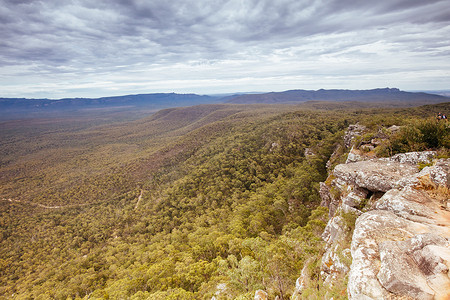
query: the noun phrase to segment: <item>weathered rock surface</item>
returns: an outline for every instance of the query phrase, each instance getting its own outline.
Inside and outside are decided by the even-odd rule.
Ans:
[[[414,299],[438,299],[450,296],[450,279],[448,275],[449,256],[450,250],[449,244],[450,234],[450,213],[441,207],[440,203],[434,199],[426,191],[415,188],[414,181],[397,180],[397,184],[375,203],[375,209],[361,215],[357,220],[351,246],[353,260],[349,276],[348,293],[350,298],[387,299],[393,295],[410,297]],[[439,177],[446,177],[441,172]],[[402,186],[399,182],[407,183]]]
[[[374,192],[379,191],[385,192],[393,188],[398,188],[404,185],[404,180],[419,172],[418,168],[416,166],[409,164],[404,164],[394,161],[378,159],[374,159],[369,161],[361,161],[347,164],[343,164],[336,166],[333,173],[338,179],[341,186],[345,184],[367,189]]]
[[[348,148],[350,148],[351,145],[353,140],[356,136],[360,136],[364,131],[366,128],[365,126],[357,124],[355,124],[349,126],[344,136],[344,145]]]
[[[436,246],[445,250],[448,241],[442,237],[428,233],[426,234],[420,234],[404,241],[384,241],[379,244],[380,259],[381,263],[379,272],[377,277],[383,287],[395,294],[407,295],[413,298],[424,299],[433,299],[436,293],[441,291],[441,288],[445,291],[445,287],[439,286],[439,282],[435,282],[437,275],[445,276],[448,272],[448,268],[444,263],[442,258],[431,251],[429,247]],[[435,291],[433,288],[439,288]],[[391,266],[397,266],[396,268]]]
[[[329,209],[329,214],[331,218],[334,214],[339,205],[339,199],[335,199],[335,197],[331,194],[331,190],[330,189],[325,183],[321,182],[320,185],[319,194],[322,200],[320,205]]]
[[[345,224],[343,218],[338,215],[330,219],[322,235],[323,240],[328,243],[330,243],[336,240],[340,240],[343,236],[345,229]]]
[[[292,296],[291,299],[298,299],[301,295],[306,285],[307,286],[309,282],[310,275],[308,271],[308,268],[313,259],[309,258],[305,263],[300,276],[296,281],[296,283],[294,291]]]
[[[438,161],[437,161],[436,165],[430,171],[430,175],[431,179],[435,184],[445,186],[445,187],[450,188],[450,159],[442,159]]]
[[[343,198],[341,203],[350,207],[356,208],[361,206],[364,198],[368,195],[368,191],[367,190],[363,190],[359,191],[356,190],[352,191],[344,197]]]
[[[436,154],[436,151],[424,151],[422,152],[415,152],[403,153],[397,154],[389,158],[388,160],[392,161],[396,161],[402,163],[408,163],[416,165],[419,163],[427,163],[431,162],[431,161]]]
[[[347,290],[349,299],[450,299],[450,212],[447,208],[449,203],[450,159],[441,159],[419,172],[418,163],[430,163],[435,153],[431,152],[401,154],[387,159],[375,159],[345,164],[336,166],[333,173],[335,177],[330,185],[340,193],[340,198],[327,201],[338,205],[322,236],[327,243],[322,260],[322,276],[325,283],[330,283],[336,274],[348,274],[348,283]],[[351,265],[348,269],[342,259],[344,253],[348,253],[344,241],[348,230],[343,215],[351,213],[357,218],[351,241]],[[328,191],[323,186],[322,191]]]
[[[356,149],[353,147],[352,147],[348,154],[347,158],[345,163],[347,164],[349,163],[356,162],[360,161],[367,160],[362,154],[361,156],[361,151]]]
[[[324,278],[324,284],[328,284],[335,279],[338,274],[346,274],[350,270],[350,266],[346,262],[345,260],[350,260],[350,253],[349,249],[340,249],[340,244],[336,244],[325,253],[322,258],[322,275]]]

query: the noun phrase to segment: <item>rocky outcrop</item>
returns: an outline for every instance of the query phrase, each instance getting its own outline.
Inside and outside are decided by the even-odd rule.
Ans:
[[[450,188],[450,165],[448,161],[449,160],[440,160],[435,164],[434,168],[430,169],[430,175],[431,179],[435,184],[449,188]]]
[[[416,165],[419,163],[429,163],[433,158],[436,154],[436,152],[434,151],[424,151],[422,152],[417,152],[403,153],[397,154],[387,159],[387,160],[392,161],[398,162],[404,164],[406,163]]]
[[[350,148],[354,138],[361,135],[366,129],[366,127],[362,125],[358,124],[354,124],[349,126],[344,136],[344,143],[345,147]]]
[[[325,285],[333,285],[338,278],[348,277],[347,291],[349,299],[448,299],[450,295],[450,280],[448,271],[450,267],[450,213],[448,206],[450,195],[449,189],[450,159],[433,160],[434,152],[425,152],[400,154],[387,159],[374,159],[343,164],[336,166],[329,180],[321,186],[321,194],[324,205],[334,210],[323,234],[323,238],[326,242],[325,252],[322,258],[322,276]],[[419,171],[419,163],[421,168],[426,164],[430,165]]]
[[[329,209],[329,214],[331,218],[335,213],[339,205],[339,199],[337,199],[332,195],[331,190],[329,186],[322,182],[321,182],[319,186],[320,186],[319,190],[319,194],[322,200],[320,205]]]
[[[295,289],[291,299],[298,299],[301,295],[306,286],[308,286],[309,282],[310,275],[308,271],[308,268],[313,259],[309,258],[305,263],[301,272],[300,276],[296,281]]]
[[[405,180],[410,179],[410,177],[418,172],[418,170],[416,166],[409,164],[404,164],[393,161],[372,160],[370,161],[363,161],[346,164],[337,165],[333,173],[337,178],[337,183],[339,187],[343,187],[345,185],[362,188],[373,192],[378,191],[385,192],[393,188],[397,188],[401,186]]]

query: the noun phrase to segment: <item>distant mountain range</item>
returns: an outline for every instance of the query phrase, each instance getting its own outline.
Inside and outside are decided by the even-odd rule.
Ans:
[[[47,99],[6,98],[0,98],[0,109],[5,110],[27,109],[44,110],[64,110],[90,108],[115,107],[127,106],[140,107],[147,107],[164,108],[171,107],[188,106],[196,104],[211,103],[216,101],[218,97],[190,94],[162,93],[156,93],[152,94],[145,94],[118,96],[97,98],[68,98],[55,100]]]
[[[293,103],[311,101],[344,101],[367,102],[380,102],[384,103],[397,102],[403,103],[409,106],[414,105],[429,104],[450,101],[450,98],[439,95],[431,94],[420,92],[407,92],[394,88],[384,88],[382,89],[360,90],[340,90],[336,89],[328,90],[321,89],[316,91],[310,90],[291,90],[283,92],[274,92],[261,94],[240,95],[227,100],[230,103],[247,104],[254,103]]]
[[[165,93],[143,94],[96,98],[70,98],[54,100],[46,99],[6,98],[0,98],[0,118],[10,115],[47,112],[49,113],[65,111],[80,111],[100,109],[114,109],[121,110],[134,109],[157,110],[165,108],[189,106],[202,104],[221,103],[247,104],[258,103],[272,104],[287,103],[298,103],[312,101],[345,102],[372,102],[381,103],[386,106],[413,106],[445,102],[450,102],[450,98],[445,96],[420,92],[407,92],[394,88],[385,88],[383,89],[361,90],[293,90],[280,92],[226,95],[206,95]]]

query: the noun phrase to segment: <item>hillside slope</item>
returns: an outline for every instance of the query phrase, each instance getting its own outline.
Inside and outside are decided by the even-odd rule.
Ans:
[[[388,125],[405,125],[432,114],[436,107],[395,110],[349,109],[321,104],[322,109],[280,105],[227,105],[223,104],[167,109],[135,121],[109,123],[74,119],[36,119],[0,123],[0,296],[13,299],[36,298],[63,299],[71,298],[98,299],[208,299],[252,298],[256,290],[264,290],[272,298],[289,299],[295,291],[295,280],[306,266],[313,280],[318,280],[323,243],[321,236],[328,219],[327,209],[320,206],[319,183],[326,179],[328,161],[337,147],[344,147],[342,136],[347,126],[363,118],[367,126]],[[322,289],[313,288],[309,295],[323,295]],[[446,113],[450,107],[440,104],[439,109]]]
[[[144,94],[117,96],[97,98],[75,98],[53,99],[36,99],[14,98],[0,98],[0,120],[21,118],[33,115],[38,117],[49,116],[59,113],[64,113],[66,116],[68,111],[72,117],[76,113],[82,114],[93,113],[100,111],[108,112],[113,111],[137,111],[141,110],[152,111],[173,107],[180,107],[216,103],[220,102],[219,98],[211,96],[192,94],[160,93]]]
[[[292,112],[292,107],[209,105],[165,110],[140,120],[109,125],[95,125],[85,128],[62,126],[61,121],[2,122],[1,166],[0,171],[1,219],[1,296],[11,298],[46,297],[59,299],[109,296],[112,300],[142,295],[162,299],[172,294],[184,299],[210,299],[216,292],[217,284],[227,284],[228,288],[222,297],[235,297],[261,287],[262,281],[276,293],[290,294],[300,259],[288,255],[291,245],[279,238],[293,228],[306,225],[309,216],[319,200],[315,184],[324,177],[323,163],[334,138],[346,125],[341,116],[325,112],[315,116],[305,111]],[[304,148],[316,143],[318,138],[327,143],[322,155],[313,161],[305,161]],[[272,270],[276,254],[286,260],[276,277]],[[308,187],[305,191],[296,191],[295,187],[301,183]],[[255,264],[259,260],[268,262],[266,266]],[[250,281],[246,284],[240,283],[243,277]],[[281,291],[276,285],[284,281]]]

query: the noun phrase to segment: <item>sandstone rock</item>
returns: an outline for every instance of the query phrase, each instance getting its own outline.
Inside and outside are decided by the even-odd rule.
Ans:
[[[362,156],[358,150],[354,149],[354,147],[352,147],[348,154],[347,158],[345,163],[347,164],[349,163],[361,161],[365,160],[363,156]]]
[[[398,188],[406,184],[401,181],[412,176],[420,171],[414,166],[393,161],[389,161],[378,159],[374,159],[369,161],[363,161],[347,164],[343,164],[336,166],[333,173],[335,176],[348,184],[363,188],[373,192],[378,191],[386,192],[387,191],[394,188]]]
[[[347,228],[346,229],[345,223],[342,217],[337,215],[330,219],[327,224],[322,235],[322,239],[329,245],[333,242],[340,239],[344,235]]]
[[[306,279],[304,275],[304,272],[306,267],[305,266],[302,270],[301,275],[296,281],[296,284],[294,294],[298,295],[302,295],[301,294],[305,286],[305,283]]]
[[[367,189],[359,187],[353,187],[352,191],[350,192],[353,193],[356,197],[363,198],[367,198],[369,193],[369,191]]]
[[[366,128],[365,126],[357,124],[355,124],[349,126],[344,136],[344,145],[348,148],[350,148],[352,142],[355,136],[360,136]]]
[[[342,199],[342,203],[349,206],[354,208],[359,207],[364,197],[362,197],[353,192],[350,192],[349,194]]]
[[[395,125],[393,125],[388,128],[386,129],[392,134],[398,132],[401,128],[402,127]]]
[[[390,239],[398,240],[408,238],[412,236],[411,230],[419,230],[420,226],[415,226],[415,224],[397,216],[393,213],[389,211],[377,211],[368,212],[363,214],[357,219],[351,245],[352,263],[349,275],[349,280],[347,290],[350,299],[361,299],[365,297],[368,299],[383,299],[388,293],[381,285],[377,277],[379,271],[380,263],[378,247],[378,242]]]
[[[441,224],[437,224],[438,217],[435,210],[436,204],[422,191],[416,191],[410,186],[401,191],[397,190],[388,191],[379,201],[376,205],[377,209],[363,214],[357,220],[351,246],[353,260],[349,274],[348,294],[350,299],[357,299],[366,297],[374,299],[388,299],[393,298],[391,294],[407,296],[413,299],[432,299],[438,295],[443,296],[450,296],[450,279],[448,275],[448,266],[450,262],[450,248],[448,244],[449,230]]]
[[[268,295],[265,291],[261,290],[257,290],[255,293],[254,300],[266,300],[268,299]]]
[[[303,291],[308,284],[309,282],[310,275],[308,272],[308,268],[309,264],[314,260],[310,257],[305,263],[302,269],[300,277],[296,280],[296,285],[292,296],[291,299],[299,299]]]
[[[329,185],[321,188],[322,203],[334,211],[322,235],[326,244],[322,262],[322,270],[321,275],[325,285],[332,284],[336,274],[343,274],[348,271],[348,282],[347,290],[349,299],[450,299],[450,280],[449,276],[450,260],[450,212],[447,206],[450,199],[443,201],[442,197],[446,197],[450,183],[450,159],[440,159],[434,165],[426,167],[419,172],[417,164],[430,162],[436,154],[431,151],[400,154],[386,159],[373,159],[347,163],[336,166],[333,172],[334,178],[331,183],[333,194]],[[349,271],[345,267],[342,260],[344,249],[341,244],[348,238],[348,220],[342,217],[346,212],[358,216],[352,238],[351,247],[352,264]],[[362,200],[370,198],[369,204],[365,209],[372,209],[364,214],[360,210]]]
[[[375,208],[381,210],[389,210],[406,219],[425,223],[429,223],[433,221],[428,217],[434,215],[434,209],[431,208],[432,199],[430,199],[426,192],[422,191],[416,190],[409,186],[402,190],[393,189],[384,194],[382,198],[376,203]]]
[[[341,215],[344,210],[348,209],[347,213],[351,213],[357,215],[359,211],[353,208],[343,204],[344,205],[339,206],[339,209],[335,216],[329,220],[322,236],[325,242],[326,240],[325,252],[322,257],[321,268],[321,277],[324,281],[324,285],[332,285],[332,283],[338,276],[347,274],[350,268],[351,258],[350,249],[345,250],[345,248],[350,246],[349,241],[351,233],[350,228],[349,228]],[[342,252],[348,253],[346,255]]]
[[[386,241],[379,244],[381,265],[378,278],[383,287],[395,294],[407,295],[413,298],[420,299],[434,299],[436,291],[431,288],[441,285],[435,282],[442,275],[445,277],[448,272],[448,267],[444,264],[444,260],[429,249],[433,245],[439,247],[445,247],[447,243],[445,239],[439,236],[427,233],[415,236],[405,241]],[[437,290],[438,293],[443,290]]]
[[[431,162],[434,156],[436,156],[436,151],[424,151],[422,152],[415,152],[403,153],[397,154],[389,158],[390,161],[396,161],[402,163],[408,163],[416,165],[420,162],[421,163],[427,163]]]
[[[363,212],[360,210],[356,208],[350,206],[343,203],[339,206],[338,210],[344,213],[349,214],[353,214],[357,216],[360,216]]]
[[[339,254],[343,252],[343,249],[340,249],[340,245],[336,244],[331,248],[326,251],[322,258],[322,268],[321,266],[322,275],[321,273],[325,285],[329,284],[330,281],[333,280],[334,276],[340,274],[347,274],[351,267],[346,262],[342,260]],[[351,262],[351,256],[345,257]]]
[[[360,149],[356,149],[354,145],[349,152],[345,164],[360,161],[364,161],[376,158],[376,154],[372,151],[375,149],[375,146],[370,144],[365,144],[361,146],[360,145]]]
[[[330,188],[324,183],[322,182],[320,183],[319,194],[322,200],[320,206],[327,207],[329,210],[329,215],[331,218],[334,214],[339,204],[338,199],[335,199],[331,193],[331,192]]]
[[[434,291],[427,286],[426,278],[422,275],[416,265],[410,262],[410,257],[398,249],[395,241],[387,241],[380,244],[380,255],[381,263],[380,270],[377,277],[384,288],[391,292],[396,294],[407,295],[413,298],[424,299],[434,299]]]
[[[435,184],[444,186],[448,188],[450,188],[450,159],[439,159],[436,163],[434,167],[430,169],[430,175],[431,179]]]

